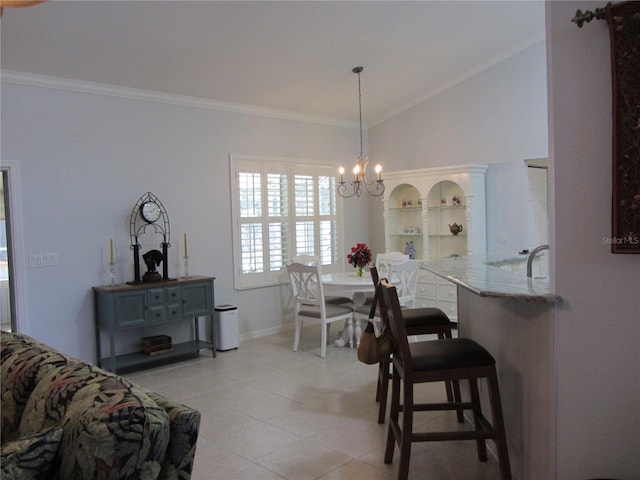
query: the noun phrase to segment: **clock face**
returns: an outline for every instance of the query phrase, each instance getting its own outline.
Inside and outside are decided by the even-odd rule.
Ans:
[[[147,201],[142,204],[140,208],[141,215],[146,222],[151,223],[155,222],[161,217],[161,212],[160,208],[157,203],[151,201]]]

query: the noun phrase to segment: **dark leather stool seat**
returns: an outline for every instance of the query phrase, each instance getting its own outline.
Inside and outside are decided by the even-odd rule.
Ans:
[[[408,478],[412,443],[430,441],[475,440],[479,461],[488,461],[486,440],[492,438],[495,442],[501,480],[511,480],[511,472],[499,390],[494,357],[483,347],[470,338],[450,338],[408,343],[404,312],[400,307],[396,289],[383,279],[380,283],[381,295],[380,310],[382,325],[391,330],[393,345],[392,362],[393,366],[392,381],[392,395],[387,439],[383,463],[392,463],[396,443],[399,448],[400,456],[397,479],[404,480]],[[471,410],[473,420],[473,430],[461,429],[434,432],[428,431],[414,432],[414,416],[414,412],[456,410],[460,416],[461,410]],[[463,401],[458,394],[454,402],[429,402],[419,403],[414,400],[414,384],[440,381],[457,382],[465,380],[469,383],[470,401]],[[479,394],[478,379],[485,379],[491,408],[491,424],[483,414]]]
[[[436,341],[427,341],[414,343],[410,343],[409,346],[413,362],[413,367],[414,371],[442,369],[464,368],[489,365],[495,365],[495,360],[489,352],[476,342],[467,338],[458,338],[454,339],[447,339]]]

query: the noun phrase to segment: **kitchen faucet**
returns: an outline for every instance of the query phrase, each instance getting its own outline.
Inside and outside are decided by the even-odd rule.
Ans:
[[[539,246],[535,248],[530,252],[528,257],[527,260],[526,271],[527,277],[532,277],[532,265],[534,258],[536,254],[543,250],[547,250],[549,249],[549,245],[548,244],[544,244]]]

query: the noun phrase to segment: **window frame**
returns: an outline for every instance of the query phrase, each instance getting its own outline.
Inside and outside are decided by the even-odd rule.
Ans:
[[[304,254],[320,256],[321,239],[320,226],[327,228],[327,222],[335,222],[328,227],[335,229],[331,239],[335,253],[328,264],[326,255],[321,266],[323,273],[340,272],[342,268],[344,230],[342,200],[337,193],[337,174],[335,166],[316,163],[306,160],[230,154],[230,172],[232,215],[232,235],[234,286],[236,290],[241,290],[279,285],[289,282],[285,267],[295,255]],[[262,272],[243,273],[242,268],[243,262],[242,225],[252,224],[261,224]],[[255,217],[241,217],[240,200],[240,173],[258,173],[260,180],[260,203],[262,210]],[[288,210],[285,216],[269,216],[267,198],[267,174],[277,174],[286,175]],[[287,223],[289,244],[283,253],[282,269],[272,271],[269,267],[272,257],[269,253],[269,226],[277,223],[277,218],[283,218]],[[295,184],[294,179],[296,175],[310,175],[313,180],[313,213],[309,215],[297,215],[295,205]],[[333,179],[333,200],[335,207],[335,214],[320,214],[319,177],[329,177]],[[313,241],[314,252],[308,252],[303,246],[297,247],[296,226],[304,221],[313,222]],[[323,191],[326,197],[326,187]]]

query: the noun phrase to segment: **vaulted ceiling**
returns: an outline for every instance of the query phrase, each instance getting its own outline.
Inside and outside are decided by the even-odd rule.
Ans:
[[[345,122],[358,122],[357,76],[352,73],[353,66],[364,65],[362,76],[363,118],[371,126],[408,108],[535,43],[544,39],[544,1],[197,1],[177,0],[171,1],[51,0],[28,8],[5,8],[1,23],[1,70],[48,76],[175,94],[268,109],[274,109]]]

